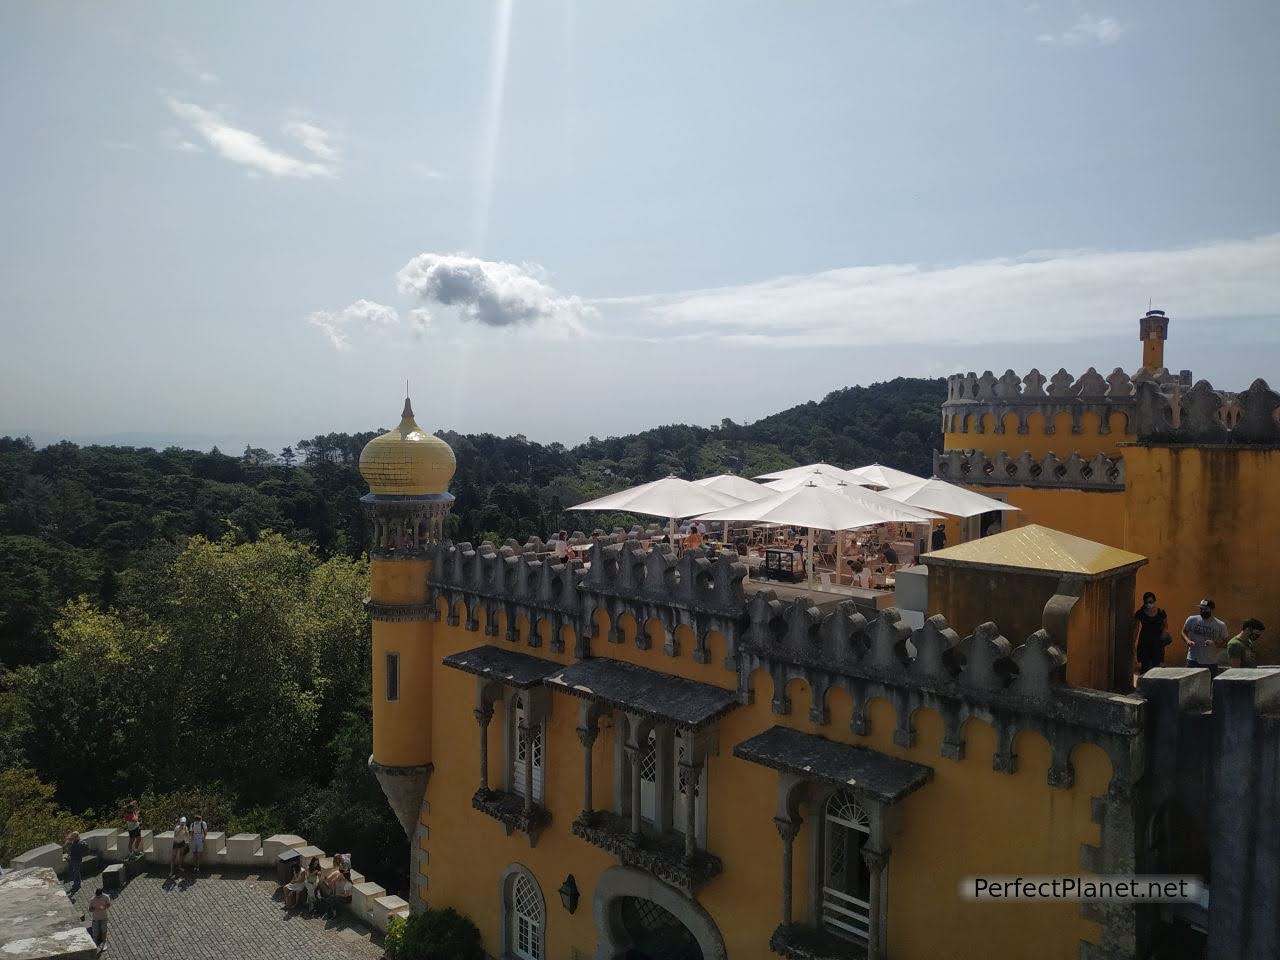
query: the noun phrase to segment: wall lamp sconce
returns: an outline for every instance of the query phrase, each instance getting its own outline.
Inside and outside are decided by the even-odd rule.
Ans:
[[[558,890],[562,903],[566,910],[571,914],[575,912],[579,902],[579,891],[574,876],[570,873]]]

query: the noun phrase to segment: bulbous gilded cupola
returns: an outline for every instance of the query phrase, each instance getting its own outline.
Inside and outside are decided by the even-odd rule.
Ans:
[[[455,455],[449,445],[439,438],[422,430],[414,419],[410,400],[406,397],[400,424],[370,441],[362,451],[359,462],[360,473],[369,485],[370,493],[381,496],[418,496],[446,493],[456,467]]]

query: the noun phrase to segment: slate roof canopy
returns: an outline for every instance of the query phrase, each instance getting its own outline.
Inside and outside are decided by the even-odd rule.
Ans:
[[[740,703],[735,691],[656,671],[623,661],[606,658],[589,658],[564,667],[544,680],[547,686],[620,709],[696,729],[710,724]]]
[[[516,688],[525,689],[538,685],[549,675],[561,669],[562,665],[553,661],[490,645],[484,645],[448,656],[442,660],[444,665],[483,677],[499,681]]]
[[[886,755],[864,747],[844,744],[782,726],[774,727],[738,744],[733,756],[774,769],[852,789],[883,803],[896,803],[931,779],[933,772],[930,767]]]

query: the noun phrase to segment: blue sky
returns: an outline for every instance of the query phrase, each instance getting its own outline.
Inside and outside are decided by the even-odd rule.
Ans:
[[[590,4],[580,1],[339,4],[313,1],[275,4],[11,2],[0,7],[0,114],[8,137],[0,158],[0,430],[85,437],[135,432],[275,444],[320,432],[389,425],[408,377],[423,425],[569,441],[675,421],[749,420],[851,383],[977,369],[1136,366],[1138,317],[1151,299],[1172,316],[1168,361],[1230,389],[1262,376],[1280,382],[1280,68],[1273,49],[1280,13],[1273,0],[1039,0]]]

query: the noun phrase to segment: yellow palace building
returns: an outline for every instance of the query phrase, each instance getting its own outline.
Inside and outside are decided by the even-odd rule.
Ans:
[[[605,960],[756,958],[1132,958],[1169,943],[1218,957],[1275,955],[1280,939],[1273,903],[1280,833],[1261,815],[1218,835],[1222,819],[1192,816],[1222,802],[1241,810],[1276,809],[1273,708],[1280,707],[1280,670],[1231,670],[1211,682],[1206,670],[1162,669],[1148,673],[1135,694],[1117,667],[1134,591],[1148,570],[1143,554],[1056,531],[1028,506],[1038,523],[930,556],[930,618],[913,632],[896,613],[801,598],[786,604],[748,579],[742,564],[692,549],[680,557],[619,534],[595,541],[587,562],[554,560],[542,543],[453,544],[440,537],[455,461],[448,445],[420,429],[407,402],[400,426],[369,443],[360,464],[371,491],[362,502],[373,527],[369,611],[373,621],[373,769],[412,842],[412,906],[457,909],[474,919],[493,958]],[[1209,887],[1196,902],[1142,906],[1104,902],[971,900],[960,893],[967,877],[1196,873]],[[1125,483],[1140,469],[1149,481],[1185,455],[1177,445],[1142,452],[1152,466],[1135,467],[1126,447]],[[995,429],[970,412],[967,433],[952,408],[967,401],[952,381],[945,459],[957,438]],[[1008,496],[1125,498],[1126,491],[1027,487]],[[1117,435],[1132,437],[1146,401],[1139,390],[1128,417],[1108,415]]]

